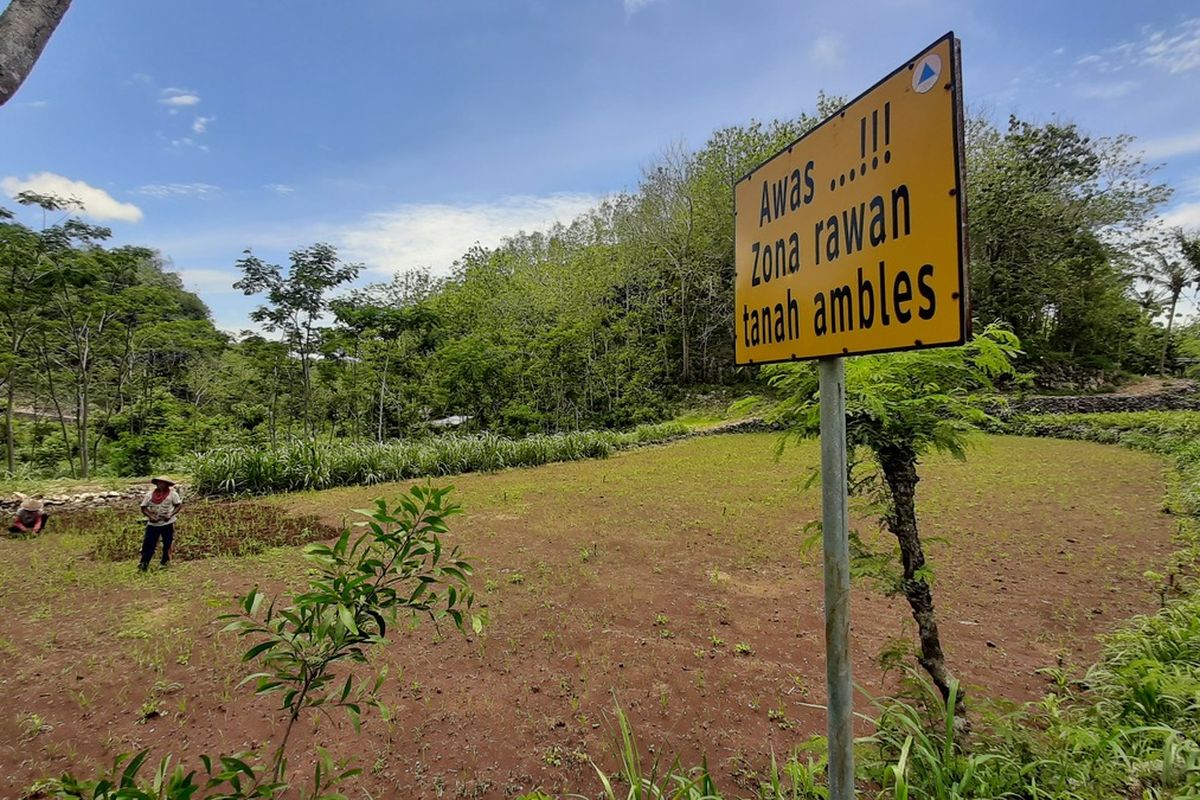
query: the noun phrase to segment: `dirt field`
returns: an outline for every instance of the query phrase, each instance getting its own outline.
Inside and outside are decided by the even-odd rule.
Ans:
[[[391,670],[384,694],[393,716],[368,715],[360,738],[337,716],[305,727],[293,763],[314,740],[365,768],[360,785],[377,797],[501,797],[535,788],[592,792],[596,785],[588,757],[610,768],[614,696],[629,713],[644,749],[692,763],[703,753],[726,784],[752,781],[752,773],[822,729],[824,659],[819,551],[801,555],[802,527],[818,515],[818,490],[804,489],[816,446],[792,447],[776,462],[771,434],[699,438],[602,460],[452,479],[467,513],[454,518],[451,536],[477,565],[476,588],[492,619],[483,635],[469,639],[425,625],[400,633],[378,659]],[[109,761],[114,754],[145,747],[192,756],[260,747],[283,727],[272,705],[234,686],[244,673],[236,640],[217,634],[212,619],[256,583],[278,591],[303,579],[301,560],[288,548],[242,559],[205,559],[139,577],[132,563],[97,563],[86,557],[88,538],[51,533],[38,541],[0,541],[0,797],[18,797],[38,777]],[[936,457],[923,466],[918,498],[923,535],[933,539],[934,591],[949,662],[974,694],[1018,703],[1038,696],[1047,683],[1033,670],[1058,662],[1082,665],[1096,652],[1094,635],[1155,604],[1143,571],[1160,565],[1170,549],[1171,519],[1161,512],[1163,464],[1153,456],[1089,443],[986,438],[964,463]],[[913,638],[907,607],[863,585],[856,589],[852,610],[856,681],[869,695],[884,692],[876,656],[897,637]],[[387,486],[275,498],[271,502],[339,524],[348,511],[389,490]],[[869,519],[858,522],[865,536],[880,543]]]

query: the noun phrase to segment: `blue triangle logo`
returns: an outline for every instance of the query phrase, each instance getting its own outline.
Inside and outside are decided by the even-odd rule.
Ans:
[[[926,63],[919,77],[919,82],[923,83],[936,77],[936,73],[928,62]]]

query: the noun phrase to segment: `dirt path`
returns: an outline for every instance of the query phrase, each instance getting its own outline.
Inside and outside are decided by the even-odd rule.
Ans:
[[[822,730],[823,657],[819,552],[802,554],[803,526],[818,515],[818,493],[804,488],[816,449],[806,445],[772,458],[772,434],[700,438],[609,459],[453,479],[466,513],[454,520],[452,536],[478,564],[477,588],[492,617],[484,636],[469,639],[423,626],[400,633],[380,656],[392,672],[384,693],[392,718],[369,717],[359,738],[339,719],[304,729],[297,752],[314,739],[365,768],[362,785],[378,797],[503,797],[534,788],[588,790],[595,785],[588,757],[609,766],[613,696],[630,714],[643,745],[693,764],[704,753],[725,782],[751,783],[753,771]],[[0,765],[0,796],[15,797],[37,777],[144,745],[195,754],[260,746],[279,731],[273,707],[233,687],[242,673],[235,645],[210,623],[234,595],[258,584],[280,589],[303,574],[292,550],[249,559],[192,562],[139,582],[128,565],[97,565],[74,557],[87,543],[49,538],[36,543],[0,542]],[[1046,685],[1035,669],[1056,663],[1085,664],[1097,651],[1094,635],[1155,604],[1143,571],[1160,565],[1170,550],[1171,520],[1161,512],[1163,464],[1152,456],[1088,443],[989,438],[963,463],[938,458],[923,466],[918,498],[924,535],[942,540],[931,547],[936,574],[935,595],[950,663],[974,694],[1018,702],[1038,697]],[[904,601],[882,597],[864,583],[853,595],[855,679],[871,695],[887,690],[875,658],[884,648],[913,636]],[[388,486],[276,498],[295,512],[317,513],[333,524]],[[858,520],[865,538],[885,545],[867,520]],[[140,721],[148,703],[162,715]]]

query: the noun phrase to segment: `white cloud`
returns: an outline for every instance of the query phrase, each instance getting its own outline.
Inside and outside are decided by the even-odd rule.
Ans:
[[[1152,159],[1158,159],[1200,152],[1200,129],[1186,134],[1170,137],[1146,140],[1141,143],[1145,157]]]
[[[196,116],[192,125],[193,132],[197,134],[202,134],[206,132],[208,124],[215,120],[216,116]]]
[[[1174,75],[1200,68],[1200,17],[1184,20],[1173,29],[1154,30],[1148,27],[1143,27],[1138,37],[1104,49],[1101,54],[1089,54],[1077,60],[1076,65],[1107,73],[1119,72],[1130,67],[1156,67]]]
[[[1127,80],[1112,82],[1086,82],[1076,87],[1076,92],[1083,98],[1097,100],[1108,100],[1120,98],[1128,94],[1136,88],[1138,84],[1134,81]]]
[[[832,69],[840,67],[843,62],[843,50],[841,37],[836,34],[826,32],[819,35],[814,41],[809,51],[809,58],[816,66]]]
[[[96,220],[115,220],[129,222],[139,222],[143,217],[143,213],[136,205],[118,201],[102,189],[90,185],[83,181],[74,180],[49,172],[43,172],[30,175],[23,179],[13,176],[6,177],[0,181],[0,187],[12,198],[23,190],[75,199],[81,203],[83,208],[81,213]]]
[[[1192,202],[1178,205],[1166,213],[1162,219],[1164,224],[1169,227],[1181,227],[1185,229],[1195,231],[1200,230],[1200,202]]]
[[[624,9],[628,17],[634,14],[638,11],[656,1],[657,0],[623,0]]]
[[[132,193],[161,199],[176,196],[205,196],[215,193],[221,190],[217,186],[204,183],[171,183],[167,184],[149,184],[140,186],[133,190]]]
[[[1200,17],[1185,20],[1173,31],[1154,31],[1141,44],[1141,59],[1143,63],[1153,64],[1174,74],[1191,70],[1200,67]]]
[[[186,289],[209,294],[226,292],[231,293],[238,292],[231,285],[242,277],[239,272],[230,270],[207,268],[185,268],[177,271]]]
[[[181,137],[183,138],[171,139],[170,143],[171,148],[180,151],[193,148],[206,152],[210,150],[207,145],[200,143],[190,137]]]
[[[492,204],[455,205],[441,204],[408,204],[389,211],[369,215],[363,222],[340,229],[333,237],[347,259],[361,261],[374,271],[390,274],[397,270],[426,266],[443,273],[476,242],[486,247],[496,247],[506,237],[519,232],[545,229],[557,222],[566,223],[598,203],[599,197],[583,194],[556,194],[547,196],[517,196],[504,198]]]
[[[198,94],[190,90],[175,88],[168,88],[162,90],[159,102],[167,106],[174,108],[195,106],[200,103],[200,98]]]
[[[263,188],[281,195],[287,195],[295,192],[294,186],[278,183],[268,183],[270,184],[265,184]]]

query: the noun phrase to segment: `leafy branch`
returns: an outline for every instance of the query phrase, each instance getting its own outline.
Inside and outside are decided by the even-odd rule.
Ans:
[[[435,625],[448,618],[460,632],[480,632],[485,616],[475,611],[471,564],[462,558],[459,547],[445,547],[440,536],[448,531],[446,518],[462,510],[446,499],[452,489],[415,486],[392,506],[380,498],[372,509],[356,511],[367,519],[357,524],[360,534],[347,529],[331,544],[311,544],[303,552],[314,568],[308,587],[285,606],[256,588],[239,600],[239,611],[217,618],[226,623],[222,631],[235,633],[248,644],[241,661],[255,663],[257,669],[238,685],[253,683],[257,695],[279,694],[288,723],[267,765],[260,763],[261,754],[240,754],[213,759],[202,755],[203,775],[172,764],[172,756],[163,758],[148,785],[137,780],[149,751],[119,756],[108,773],[95,780],[80,780],[68,774],[50,784],[54,797],[96,800],[223,800],[278,797],[294,785],[288,778],[287,747],[296,724],[306,711],[343,710],[358,733],[364,707],[383,708],[377,696],[387,672],[382,669],[370,680],[356,682],[353,672],[335,673],[334,666],[369,664],[369,650],[386,642],[386,633],[402,617],[427,616]],[[342,770],[320,746],[311,791],[302,795],[316,799],[342,797],[333,791],[337,785],[359,774],[359,769]]]

